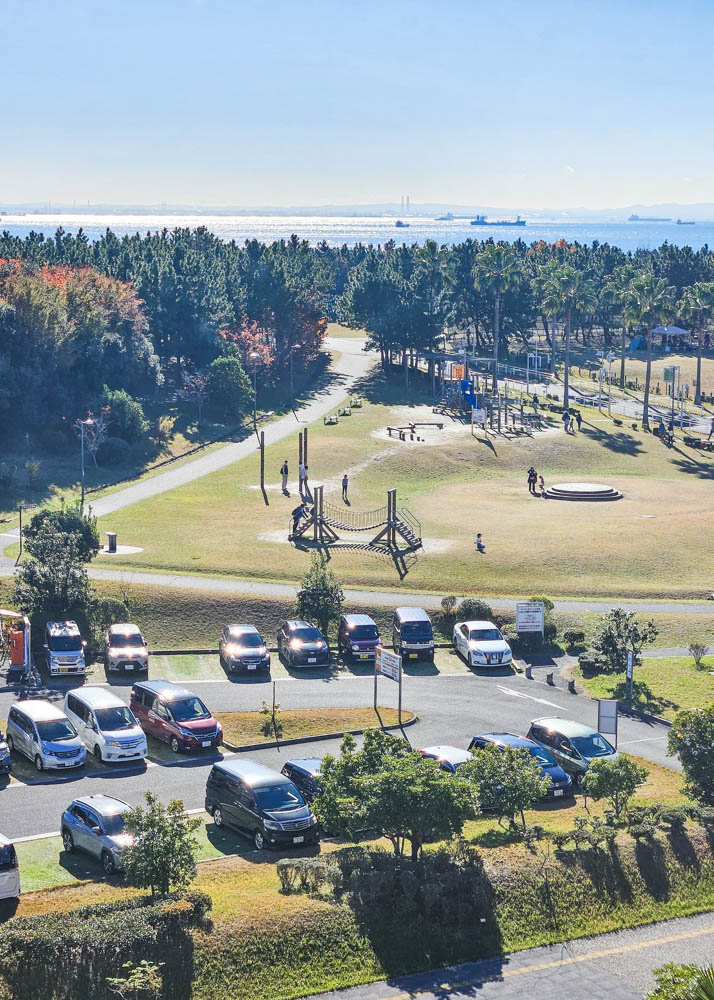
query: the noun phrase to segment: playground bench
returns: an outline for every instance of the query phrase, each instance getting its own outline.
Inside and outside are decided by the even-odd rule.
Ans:
[[[344,405],[338,408],[338,416],[351,416],[351,409],[350,405]]]
[[[443,422],[410,422],[409,427],[413,432],[416,427],[425,426],[434,426],[441,430],[445,427]]]
[[[325,414],[323,421],[324,425],[333,425],[338,424],[338,414],[336,413]]]
[[[360,408],[363,406],[363,402],[362,397],[356,396],[351,398],[350,403],[351,408]]]

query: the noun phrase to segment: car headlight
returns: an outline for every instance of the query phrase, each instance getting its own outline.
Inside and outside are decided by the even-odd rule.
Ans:
[[[296,639],[291,639],[289,645],[291,649],[296,650],[301,649],[303,644],[301,640],[294,638]]]
[[[311,823],[317,823],[317,819],[316,815],[312,812],[310,812],[309,819]]]
[[[119,858],[121,854],[121,848],[112,845],[111,852],[115,859]]]
[[[352,644],[351,647],[352,651],[359,651],[359,646],[356,644]]]
[[[219,722],[217,722],[216,729],[218,733],[221,733],[222,731],[222,724]]]
[[[183,727],[179,727],[180,733],[184,736],[189,738],[194,737],[194,735],[191,730],[188,729]]]
[[[114,740],[107,739],[106,742],[105,740],[107,746],[109,746],[119,748],[122,746],[121,742]]]
[[[280,831],[282,828],[281,824],[277,822],[269,820],[264,820],[264,825],[267,830],[276,831]]]

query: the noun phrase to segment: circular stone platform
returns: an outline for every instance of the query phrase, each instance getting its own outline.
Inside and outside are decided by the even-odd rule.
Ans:
[[[545,494],[546,498],[574,501],[609,501],[621,499],[624,495],[619,491],[607,485],[593,483],[560,483],[546,489]]]

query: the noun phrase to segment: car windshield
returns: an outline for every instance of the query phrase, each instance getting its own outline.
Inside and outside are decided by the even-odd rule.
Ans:
[[[530,755],[536,759],[543,767],[550,767],[555,764],[555,760],[547,751],[540,747],[529,748]]]
[[[105,833],[110,836],[115,836],[121,834],[124,830],[125,823],[123,814],[120,813],[102,817],[102,825]]]
[[[614,752],[613,748],[599,733],[593,733],[592,735],[573,738],[572,743],[575,748],[583,757],[590,758],[608,755]]]
[[[475,629],[470,631],[470,636],[471,640],[486,641],[500,640],[502,637],[499,630],[495,628],[488,629]]]
[[[363,640],[378,639],[378,631],[376,625],[357,625],[348,629],[348,636],[354,640]]]
[[[104,709],[96,710],[96,719],[100,730],[108,732],[132,728],[137,725],[129,709],[124,706]]]
[[[123,634],[115,634],[110,636],[110,645],[114,647],[121,648],[143,646],[144,642],[140,633],[131,633]]]
[[[322,639],[322,636],[320,632],[317,628],[298,628],[292,633],[292,637],[304,641],[318,641]]]
[[[192,697],[172,702],[170,706],[171,712],[174,718],[178,722],[183,722],[210,718],[210,714],[206,707],[198,697],[192,696]]]
[[[15,868],[17,861],[15,849],[12,844],[0,844],[0,871],[7,871]]]
[[[55,636],[48,639],[48,648],[54,652],[74,652],[81,648],[81,639],[77,636]]]
[[[306,805],[297,788],[289,784],[285,783],[272,786],[265,786],[254,789],[256,800],[261,809],[269,812],[290,810]]]
[[[405,623],[402,627],[402,636],[409,638],[414,638],[421,637],[430,638],[432,633],[431,626],[429,622],[412,622],[410,623]]]
[[[47,742],[58,742],[75,738],[77,735],[75,730],[69,720],[63,718],[49,721],[38,722],[37,727],[40,739]]]
[[[258,633],[252,632],[230,632],[230,641],[236,642],[246,647],[254,648],[264,645],[262,638]]]

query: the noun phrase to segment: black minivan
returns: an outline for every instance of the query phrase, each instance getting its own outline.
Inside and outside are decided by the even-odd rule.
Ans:
[[[256,848],[304,846],[320,840],[317,819],[295,784],[285,776],[256,762],[245,760],[225,760],[216,763],[212,768],[207,781],[204,809],[212,816],[215,827],[229,826],[252,837]]]
[[[406,607],[399,607],[395,609],[392,625],[392,642],[394,651],[406,659],[413,658],[417,659],[422,658],[433,661],[435,645],[432,624],[428,615],[422,608]]]

